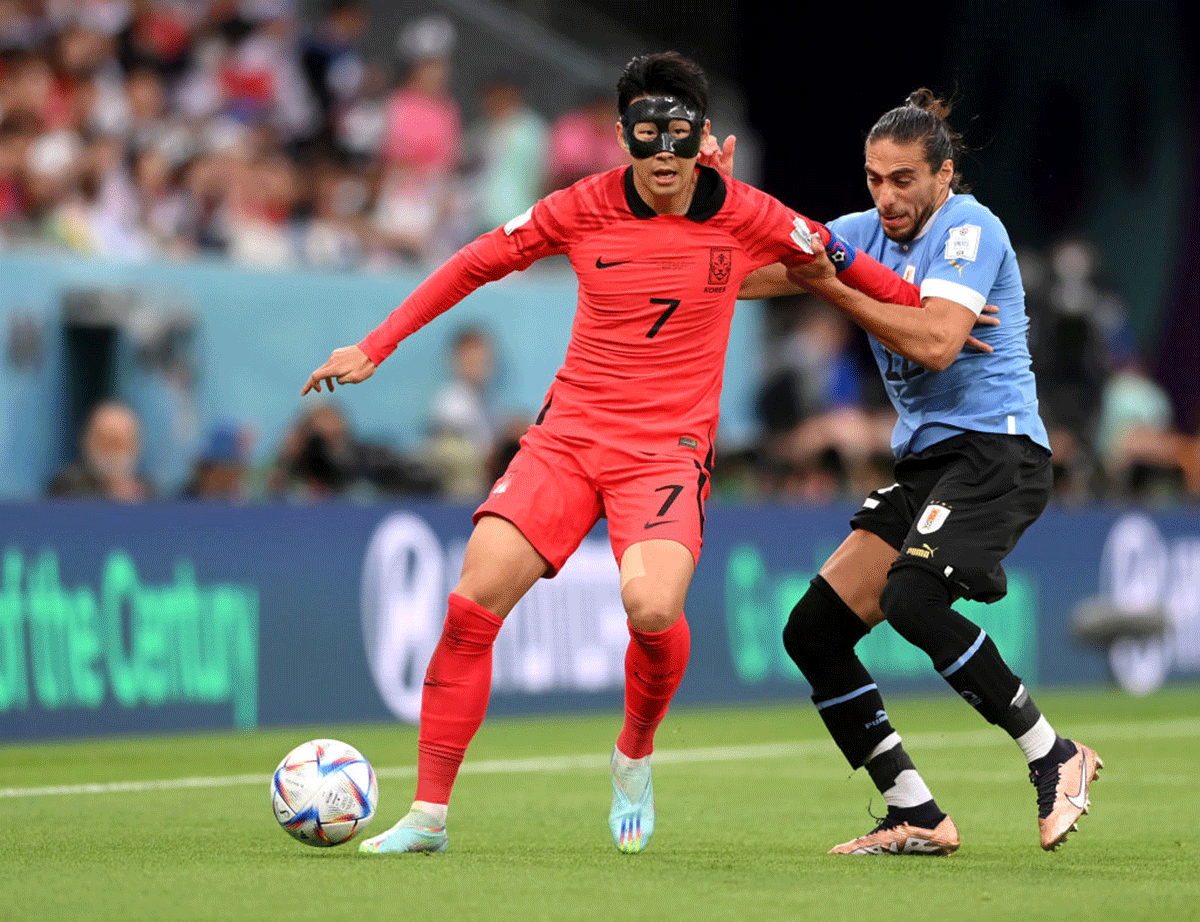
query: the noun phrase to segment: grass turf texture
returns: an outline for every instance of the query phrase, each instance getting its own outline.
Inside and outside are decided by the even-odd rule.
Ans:
[[[1093,813],[1057,854],[1038,848],[1035,794],[1015,745],[949,696],[894,699],[889,710],[935,794],[959,825],[963,848],[950,858],[850,858],[825,855],[828,847],[869,830],[868,802],[878,814],[885,809],[864,771],[851,774],[806,702],[758,708],[672,711],[659,734],[655,780],[659,825],[648,851],[631,857],[616,852],[605,826],[610,794],[606,760],[619,725],[615,714],[484,722],[457,787],[450,822],[450,851],[442,855],[359,856],[356,843],[320,851],[295,842],[279,829],[270,811],[266,778],[285,753],[302,740],[328,734],[358,746],[381,772],[380,813],[365,834],[383,830],[404,812],[412,795],[415,730],[390,726],[346,726],[0,748],[0,920],[206,920],[385,919],[592,920],[606,916],[641,920],[922,918],[945,919],[1200,919],[1200,842],[1193,805],[1200,753],[1200,686],[1178,686],[1141,701],[1112,692],[1042,693],[1037,698],[1056,727],[1096,747],[1108,766],[1093,790]],[[14,796],[13,788],[244,774],[263,780],[206,788]],[[544,759],[588,755],[586,766],[516,771],[503,760]],[[723,754],[691,752],[702,747],[747,747]]]

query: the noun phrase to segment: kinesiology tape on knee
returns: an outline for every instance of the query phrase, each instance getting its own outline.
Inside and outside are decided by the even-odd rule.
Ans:
[[[934,667],[958,693],[992,723],[997,723],[1006,715],[1021,682],[1010,670],[992,641],[981,628],[951,608],[949,591],[936,574],[918,566],[904,566],[893,569],[881,597],[881,607],[890,624],[900,635],[929,655]]]
[[[813,702],[834,740],[854,769],[860,767],[873,749],[893,732],[874,681],[854,652],[854,646],[868,630],[864,624],[819,575],[792,611],[783,634],[784,647],[813,687]]]

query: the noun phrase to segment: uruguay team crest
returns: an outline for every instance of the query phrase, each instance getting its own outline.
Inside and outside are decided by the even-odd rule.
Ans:
[[[951,514],[951,508],[937,503],[932,503],[924,511],[917,525],[917,531],[921,534],[929,534],[939,530]]]

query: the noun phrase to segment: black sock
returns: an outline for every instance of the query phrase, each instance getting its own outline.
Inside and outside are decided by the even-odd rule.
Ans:
[[[993,642],[982,629],[952,609],[950,593],[944,582],[934,573],[921,566],[893,566],[880,599],[881,607],[892,627],[903,637],[926,653],[937,671],[960,696],[974,707],[989,723],[998,724],[1007,714],[1021,686],[1020,680],[1010,670]]]
[[[785,649],[812,686],[812,699],[833,739],[853,768],[861,767],[870,753],[893,732],[877,686],[854,652],[854,646],[869,630],[821,576],[817,576],[792,611],[782,635]]]
[[[905,808],[889,806],[887,815],[888,819],[906,823],[913,826],[928,829],[934,829],[947,815],[939,809],[935,801],[931,800],[918,806]]]
[[[1073,742],[1060,736],[1056,736],[1056,740],[1050,751],[1044,756],[1029,763],[1031,769],[1040,774],[1061,764],[1074,756],[1077,750]]]
[[[1015,740],[1031,730],[1042,716],[1040,710],[1030,697],[1022,684],[1014,699],[1004,714],[996,723]]]

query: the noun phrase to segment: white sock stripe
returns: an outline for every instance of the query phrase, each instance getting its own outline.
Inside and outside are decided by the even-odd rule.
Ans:
[[[882,794],[887,805],[903,808],[917,806],[933,799],[933,795],[917,771],[909,769],[899,773],[892,788]]]
[[[1010,707],[1016,704],[1018,700],[1026,691],[1025,686],[1021,683],[1018,688],[1011,701],[1010,702]]]
[[[893,731],[872,750],[865,761],[869,762],[878,756],[901,744],[902,740],[898,732]]]
[[[1025,756],[1027,762],[1031,762],[1048,754],[1057,739],[1056,732],[1043,715],[1031,729],[1015,740]]]

